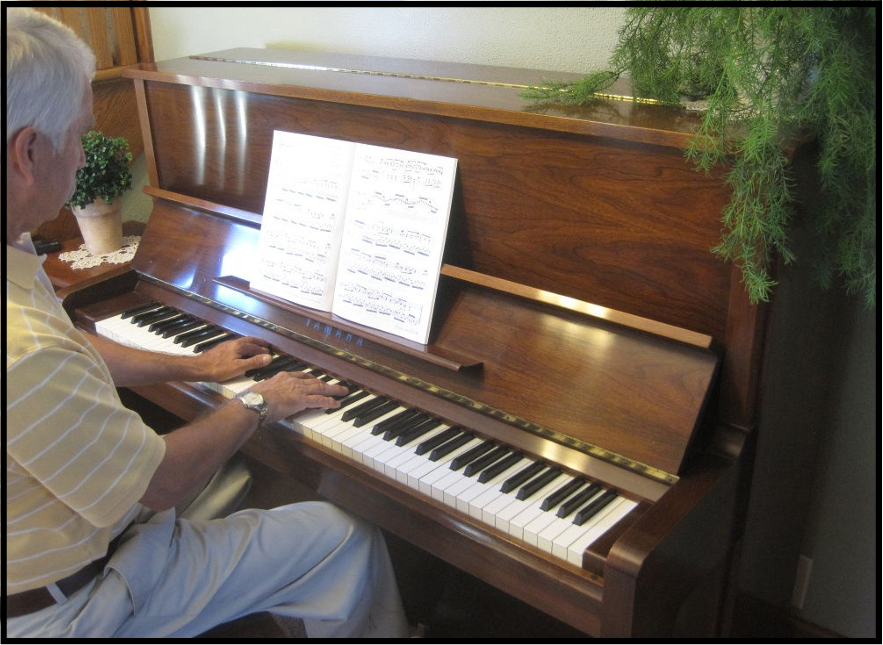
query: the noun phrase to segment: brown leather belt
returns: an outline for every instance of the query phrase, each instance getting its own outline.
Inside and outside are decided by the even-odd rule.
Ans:
[[[46,587],[4,596],[6,618],[12,618],[32,613],[53,605],[56,601]],[[55,583],[65,596],[70,597],[103,572],[105,566],[116,548],[118,539],[114,539],[110,544],[107,552],[103,557],[88,564],[73,574]]]

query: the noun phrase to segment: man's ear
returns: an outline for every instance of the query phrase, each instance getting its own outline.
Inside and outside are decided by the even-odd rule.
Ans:
[[[32,127],[25,127],[13,136],[7,147],[8,174],[12,173],[23,185],[33,185],[36,181],[36,170],[40,153],[39,147],[41,134]]]

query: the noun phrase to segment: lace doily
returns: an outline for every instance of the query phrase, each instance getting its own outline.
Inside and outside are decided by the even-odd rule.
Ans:
[[[105,254],[95,256],[91,255],[86,248],[85,244],[81,244],[78,250],[62,253],[58,256],[61,261],[72,262],[72,269],[82,269],[94,267],[103,264],[120,264],[128,262],[132,260],[137,250],[141,237],[137,236],[123,236],[123,246],[118,250]]]

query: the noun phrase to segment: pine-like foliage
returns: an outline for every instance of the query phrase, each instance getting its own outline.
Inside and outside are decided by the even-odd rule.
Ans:
[[[768,300],[774,283],[769,266],[777,254],[787,264],[795,259],[788,247],[788,231],[795,209],[794,181],[786,153],[795,141],[816,140],[818,149],[819,201],[801,206],[801,212],[811,219],[819,249],[812,261],[821,285],[828,286],[839,273],[849,292],[862,292],[869,307],[875,306],[876,288],[877,29],[875,5],[807,5],[759,5],[743,6],[636,7],[628,9],[611,62],[614,70],[595,73],[577,85],[553,84],[524,93],[527,98],[586,103],[622,74],[630,77],[635,95],[675,104],[685,97],[707,99],[707,108],[686,155],[703,171],[726,162],[732,197],[722,214],[722,239],[713,251],[739,264],[751,301]]]

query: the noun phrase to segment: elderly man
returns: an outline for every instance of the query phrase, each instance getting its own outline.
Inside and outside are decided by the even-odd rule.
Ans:
[[[226,380],[270,361],[267,343],[255,337],[226,342],[196,358],[174,358],[124,347],[77,331],[53,294],[27,232],[54,217],[71,194],[77,169],[85,162],[80,139],[93,123],[91,82],[95,56],[69,29],[31,9],[7,9],[7,194],[6,198],[7,320],[6,630],[9,637],[188,637],[248,613],[263,611],[303,618],[308,636],[407,636],[407,628],[385,545],[379,531],[327,503],[295,504],[267,511],[246,510],[212,522],[176,519],[173,506],[235,452],[263,421],[272,422],[308,408],[334,408],[346,389],[304,375],[280,374],[252,388],[258,402],[232,399],[206,417],[160,437],[120,403],[115,387],[168,380]]]

